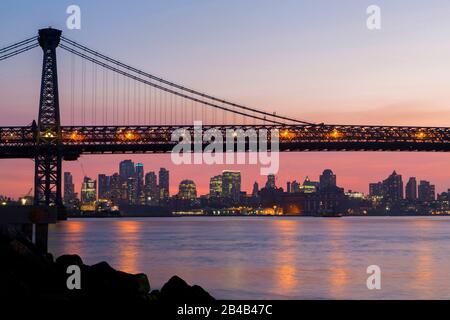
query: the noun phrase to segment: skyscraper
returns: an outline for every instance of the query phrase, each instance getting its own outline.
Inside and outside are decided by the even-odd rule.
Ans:
[[[218,176],[215,176],[210,179],[209,190],[209,197],[212,198],[216,199],[221,197],[222,193],[222,176],[220,175],[216,175]]]
[[[110,177],[109,196],[110,199],[114,205],[119,205],[121,201],[122,197],[121,194],[121,190],[122,180],[118,173],[115,173]]]
[[[144,192],[144,167],[142,163],[137,163],[135,167],[135,175],[137,182],[137,187],[138,203],[143,204],[144,202],[145,197]]]
[[[191,180],[184,180],[180,182],[179,187],[178,198],[184,200],[195,200],[197,196],[196,186],[194,182]]]
[[[96,181],[88,177],[84,177],[81,190],[81,210],[84,211],[91,211],[95,210],[96,195],[97,195]]]
[[[320,175],[320,189],[328,189],[335,188],[336,186],[336,175],[329,169],[327,169],[323,171],[322,175]]]
[[[146,201],[145,199],[146,204],[151,205],[156,205],[159,199],[158,193],[157,178],[155,172],[148,172],[145,176],[145,195]]]
[[[168,200],[170,195],[169,192],[169,171],[164,168],[160,168],[159,175],[159,189],[160,199],[164,201],[166,201]]]
[[[435,194],[435,186],[430,183],[429,181],[421,180],[418,187],[418,196],[419,200],[425,202],[429,202],[434,201],[436,197]]]
[[[383,196],[386,201],[393,203],[397,202],[403,199],[403,185],[402,176],[397,174],[395,170],[388,178],[383,181]]]
[[[417,182],[415,177],[410,177],[406,185],[405,190],[406,199],[409,201],[413,201],[417,200]]]
[[[370,183],[369,186],[369,196],[374,197],[379,197],[383,196],[383,183],[381,182],[377,182],[379,183]]]
[[[136,176],[135,175],[135,171],[134,162],[131,160],[123,160],[125,161],[121,161],[119,165],[119,174],[123,181],[127,181],[128,178]]]
[[[252,197],[256,198],[257,196],[258,198],[259,190],[259,186],[257,182],[255,181],[253,185],[252,193]]]
[[[276,188],[275,175],[273,174],[269,174],[267,177],[267,179],[265,187],[267,189],[274,189]]]
[[[109,199],[109,192],[110,180],[110,176],[108,176],[104,174],[99,174],[98,177],[98,198],[101,199]]]
[[[135,205],[139,204],[138,185],[138,181],[135,177],[131,177],[127,179],[127,190],[128,204]]]
[[[295,179],[291,184],[291,192],[294,193],[299,193],[300,191],[300,185]]]
[[[241,186],[241,175],[240,171],[234,171],[226,170],[222,172],[222,197],[225,198],[230,199],[234,202],[238,202],[240,198]]]
[[[75,190],[73,182],[73,177],[71,173],[69,172],[64,172],[64,194],[63,199],[64,205],[69,206],[71,205],[76,198]]]

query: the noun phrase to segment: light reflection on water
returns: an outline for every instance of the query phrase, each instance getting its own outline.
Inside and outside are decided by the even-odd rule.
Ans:
[[[375,299],[384,298],[411,299],[450,298],[450,218],[428,217],[321,218],[200,217],[186,218],[98,219],[71,220],[59,223],[51,227],[49,238],[50,251],[57,256],[66,253],[78,253],[88,265],[105,260],[117,269],[133,273],[144,272],[149,276],[152,288],[160,288],[172,275],[177,274],[192,284],[199,284],[218,298],[245,299],[295,298],[300,299]],[[369,291],[366,287],[366,267],[373,264],[380,265],[382,272],[382,291]]]

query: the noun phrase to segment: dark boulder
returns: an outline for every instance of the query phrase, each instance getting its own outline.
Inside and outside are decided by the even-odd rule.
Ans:
[[[56,263],[56,267],[60,270],[64,270],[64,272],[66,271],[68,267],[72,265],[76,265],[81,267],[83,264],[81,257],[75,254],[73,255],[63,255],[58,257],[55,262]]]
[[[161,289],[159,296],[162,301],[167,301],[180,302],[180,301],[193,303],[210,302],[215,300],[210,294],[201,287],[196,285],[192,286],[188,285],[184,280],[177,276],[173,276]]]
[[[116,270],[107,263],[105,262],[101,262],[91,266],[83,265],[82,272],[82,290],[85,290],[89,293],[100,293],[110,296],[132,296],[145,295],[150,292],[150,285],[147,276],[144,274],[131,274]]]
[[[15,233],[14,229],[0,227],[0,301],[33,301],[41,303],[75,303],[79,305],[103,303],[107,305],[121,305],[128,303],[135,305],[148,307],[156,310],[162,306],[182,301],[187,302],[200,302],[207,303],[215,300],[205,290],[198,286],[191,286],[177,276],[172,277],[163,287],[160,291],[156,290],[151,291],[149,280],[145,274],[131,274],[116,270],[107,263],[103,262],[90,266],[84,264],[80,256],[76,255],[63,255],[54,260],[52,255],[40,252],[30,241],[19,232]],[[72,265],[80,266],[81,278],[81,289],[68,290],[67,283],[68,276],[67,268]]]

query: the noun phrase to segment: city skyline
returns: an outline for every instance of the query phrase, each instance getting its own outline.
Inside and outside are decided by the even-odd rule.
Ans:
[[[446,176],[444,170],[442,175],[435,175],[430,172],[436,164],[440,169],[446,165],[445,154],[435,154],[429,155],[418,153],[414,154],[396,153],[391,153],[391,157],[405,158],[402,166],[394,167],[389,164],[393,162],[380,163],[378,159],[384,156],[379,153],[374,153],[371,159],[367,160],[363,153],[355,153],[351,156],[341,153],[331,153],[334,158],[334,164],[330,164],[329,159],[319,159],[309,153],[294,154],[294,159],[287,159],[284,155],[280,154],[281,165],[279,174],[277,174],[277,184],[285,186],[287,182],[293,180],[292,175],[299,179],[308,176],[313,179],[318,178],[324,168],[331,168],[339,177],[340,183],[350,190],[357,190],[369,194],[369,183],[377,181],[382,177],[388,176],[394,169],[406,177],[418,177],[416,179],[432,181],[436,186],[436,193],[447,192],[449,180]],[[189,174],[196,176],[197,191],[201,194],[207,193],[209,186],[209,178],[224,170],[239,170],[245,174],[242,184],[244,190],[251,192],[255,181],[262,185],[266,182],[266,176],[259,175],[259,166],[247,165],[216,165],[212,166],[200,165],[186,165],[178,166],[171,164],[169,155],[156,155],[137,155],[103,156],[100,167],[95,156],[83,157],[74,162],[65,162],[62,170],[72,172],[74,178],[75,190],[79,192],[84,175],[96,178],[99,171],[116,172],[118,163],[123,160],[130,159],[136,163],[143,163],[145,168],[152,168],[157,171],[161,167],[167,168],[171,173],[172,182],[170,193],[173,194],[177,189],[178,182],[188,178]],[[8,162],[15,167],[19,167],[20,171],[12,170],[7,166],[0,166],[0,175],[3,181],[8,180],[8,184],[0,183],[0,194],[15,198],[23,196],[33,185],[33,181],[29,177],[34,174],[33,161],[18,159],[16,160],[2,160],[3,163]],[[295,156],[301,157],[301,164],[296,174],[288,171],[297,166]],[[347,161],[352,157],[354,162]],[[428,159],[435,156],[434,161]],[[289,163],[283,166],[284,161]]]
[[[280,182],[277,175],[271,175],[265,176],[266,181],[253,181],[251,190],[241,188],[241,180],[245,179],[245,174],[239,170],[234,170],[226,169],[208,178],[209,182],[206,192],[200,192],[195,177],[191,177],[187,176],[178,183],[169,184],[169,175],[171,171],[164,168],[154,168],[146,169],[142,162],[134,162],[130,159],[124,159],[118,165],[118,170],[111,172],[100,172],[93,176],[84,175],[83,180],[80,184],[80,189],[83,190],[86,179],[95,183],[96,197],[99,199],[104,198],[103,195],[109,187],[110,179],[114,176],[118,176],[124,181],[130,178],[137,179],[137,183],[141,183],[138,189],[144,193],[146,187],[150,184],[154,184],[154,188],[161,190],[166,190],[156,196],[163,198],[177,196],[181,190],[181,186],[190,183],[194,184],[195,192],[196,197],[214,195],[216,189],[228,189],[225,185],[222,177],[228,173],[232,174],[235,172],[239,174],[239,192],[244,192],[248,195],[252,195],[255,191],[255,186],[270,188],[282,188],[286,193],[295,192],[293,183],[301,186],[307,181],[324,186],[343,186],[343,190],[347,192],[361,193],[367,196],[374,196],[381,195],[383,183],[393,184],[394,194],[392,201],[404,200],[412,200],[433,201],[439,193],[436,190],[434,183],[418,176],[404,176],[400,174],[394,169],[391,174],[386,175],[387,179],[382,179],[378,182],[372,181],[367,182],[367,192],[360,190],[347,188],[338,180],[338,176],[331,168],[324,168],[317,177],[309,175],[297,177],[294,176],[283,185]],[[81,197],[82,191],[78,193],[73,180],[72,172],[65,171],[63,183],[64,187],[64,195],[67,187]],[[422,198],[425,191],[420,188],[431,188],[433,196],[431,198]],[[220,186],[217,186],[216,178],[221,178]],[[450,185],[446,188],[443,192],[448,192]],[[105,178],[104,184],[100,181]],[[169,186],[169,194],[166,193]],[[252,179],[247,177],[246,180]]]
[[[105,215],[153,214],[168,215],[186,214],[205,215],[297,215],[305,216],[384,215],[450,215],[450,187],[444,192],[437,194],[434,183],[418,177],[404,177],[395,170],[388,176],[369,183],[369,193],[365,194],[358,190],[348,190],[340,184],[338,176],[329,168],[323,170],[318,179],[307,176],[303,178],[294,177],[284,185],[278,184],[275,174],[267,175],[265,183],[261,184],[255,181],[251,192],[241,189],[243,173],[237,170],[225,170],[209,178],[209,189],[207,193],[198,193],[194,176],[183,180],[172,188],[177,190],[169,195],[170,171],[162,167],[157,171],[145,170],[144,165],[127,159],[120,162],[115,173],[98,173],[97,178],[85,177],[79,195],[74,191],[73,178],[70,172],[64,172],[64,204],[69,211],[76,215],[90,214]]]

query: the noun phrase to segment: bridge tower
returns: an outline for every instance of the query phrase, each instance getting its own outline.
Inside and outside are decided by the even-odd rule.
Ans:
[[[35,158],[35,205],[58,206],[58,217],[62,218],[60,214],[63,212],[61,192],[62,162],[60,117],[58,87],[56,49],[59,44],[62,31],[56,29],[49,28],[39,30],[39,35],[38,40],[43,52],[43,61],[40,96],[38,121],[37,126],[34,122],[37,147]]]

